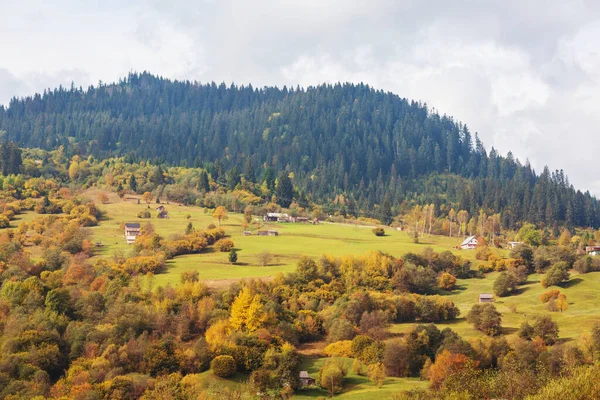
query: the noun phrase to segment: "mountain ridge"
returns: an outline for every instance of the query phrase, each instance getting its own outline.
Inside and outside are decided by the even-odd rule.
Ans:
[[[8,107],[0,107],[0,130],[21,146],[51,149],[63,146],[72,154],[91,155],[98,158],[124,156],[131,160],[150,160],[156,163],[203,167],[218,177],[230,172],[242,175],[254,174],[255,181],[268,170],[293,172],[299,197],[367,215],[387,200],[398,211],[410,204],[447,204],[476,214],[480,209],[501,213],[503,226],[514,227],[525,221],[551,226],[563,225],[600,226],[600,206],[594,196],[574,189],[562,170],[552,172],[546,167],[538,176],[528,163],[523,164],[509,152],[503,157],[493,148],[488,152],[476,134],[472,135],[467,126],[447,116],[431,112],[426,105],[362,84],[326,84],[304,88],[288,88],[203,84],[187,81],[173,81],[145,73],[133,73],[115,84],[91,86],[87,89],[62,88],[11,101]],[[341,195],[348,199],[341,205],[334,200]]]

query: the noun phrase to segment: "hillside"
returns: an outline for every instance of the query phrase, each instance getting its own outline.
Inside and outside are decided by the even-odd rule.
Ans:
[[[0,131],[6,131],[5,138],[26,147],[52,149],[63,146],[68,154],[91,155],[101,159],[113,156],[123,156],[132,161],[150,160],[156,163],[205,167],[214,181],[239,180],[240,175],[252,182],[272,181],[278,171],[293,172],[296,199],[304,199],[325,205],[330,212],[339,211],[377,217],[377,205],[390,205],[397,213],[411,204],[444,204],[463,209],[474,215],[482,209],[489,213],[500,213],[503,227],[516,228],[523,220],[555,228],[559,225],[600,226],[600,206],[595,198],[572,187],[562,170],[551,173],[547,167],[539,176],[529,165],[514,159],[510,152],[505,158],[492,149],[488,152],[477,136],[470,133],[466,125],[429,111],[425,105],[403,99],[394,94],[375,90],[366,85],[340,84],[305,88],[244,87],[172,81],[145,73],[130,75],[119,83],[81,89],[60,88],[23,99],[14,99],[7,108],[0,107]]]

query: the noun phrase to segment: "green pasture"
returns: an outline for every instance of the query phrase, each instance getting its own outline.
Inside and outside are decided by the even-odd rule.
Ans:
[[[400,256],[410,251],[419,252],[428,246],[437,251],[451,250],[466,258],[474,260],[474,251],[458,251],[453,247],[460,243],[461,239],[430,235],[423,238],[419,244],[415,244],[406,232],[400,232],[390,228],[386,230],[386,236],[377,237],[372,233],[371,228],[355,225],[321,223],[317,225],[303,224],[274,223],[260,226],[260,230],[269,229],[278,231],[279,236],[256,236],[257,221],[253,222],[249,229],[253,231],[251,236],[244,236],[242,226],[243,214],[230,213],[228,220],[222,222],[222,226],[234,241],[238,256],[237,265],[231,265],[228,261],[226,253],[220,253],[210,249],[200,254],[181,256],[169,261],[166,273],[157,275],[156,282],[162,285],[178,283],[181,273],[185,271],[197,271],[201,279],[216,280],[274,276],[280,272],[285,273],[293,271],[297,260],[302,256],[318,257],[324,254],[339,256],[350,254],[362,254],[368,251],[379,250],[396,256]],[[97,249],[97,255],[109,255],[116,251],[121,251],[127,255],[131,247],[126,244],[121,226],[125,222],[153,223],[157,233],[165,237],[178,233],[182,234],[190,221],[195,228],[204,228],[211,223],[217,223],[211,218],[212,209],[205,213],[204,208],[175,205],[165,205],[171,218],[165,219],[157,219],[155,210],[156,204],[149,204],[152,215],[152,219],[137,219],[138,212],[147,208],[146,204],[137,204],[137,200],[115,202],[99,207],[105,213],[98,226],[90,228],[93,242],[100,242],[104,246]],[[273,258],[267,267],[259,265],[257,255],[266,251],[272,254]]]
[[[378,389],[375,384],[371,383],[367,377],[354,374],[351,369],[353,360],[348,358],[343,358],[348,368],[348,374],[344,381],[344,391],[335,397],[340,399],[349,400],[369,400],[374,398],[383,399],[389,398],[394,394],[407,390],[419,388],[427,388],[428,382],[419,380],[418,378],[396,378],[390,377],[386,378],[382,387]],[[306,370],[312,378],[318,379],[319,371],[327,359],[322,357],[304,357],[300,366],[300,370]],[[306,400],[321,397],[327,397],[328,393],[324,390],[316,388],[299,390],[294,397],[294,399]]]
[[[594,324],[600,322],[600,314],[597,309],[600,302],[600,271],[581,275],[572,274],[570,281],[560,287],[543,288],[540,284],[541,275],[530,275],[526,284],[521,286],[516,294],[507,297],[495,299],[495,305],[502,314],[502,324],[505,334],[514,336],[522,323],[540,314],[549,314],[558,323],[560,340],[565,342],[577,339],[581,333],[589,332]],[[479,293],[493,293],[493,284],[499,273],[488,274],[484,279],[458,280],[457,285],[458,289],[447,296],[461,309],[461,317],[457,320],[437,324],[440,329],[447,327],[451,328],[465,338],[481,336],[482,334],[474,329],[464,318],[470,309],[477,302]],[[545,291],[551,289],[558,288],[567,295],[568,309],[563,312],[549,312],[544,304],[540,303],[539,296]],[[395,333],[403,333],[415,324],[393,324],[391,331]],[[516,305],[516,313],[509,310],[511,305]]]

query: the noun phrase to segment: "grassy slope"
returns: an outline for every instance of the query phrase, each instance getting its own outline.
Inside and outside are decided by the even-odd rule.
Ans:
[[[242,236],[242,214],[230,213],[229,219],[221,224],[233,239],[238,251],[238,262],[234,267],[228,263],[226,253],[215,252],[210,249],[201,254],[181,256],[169,261],[167,272],[156,276],[156,284],[178,284],[181,272],[191,270],[198,271],[201,279],[209,280],[272,276],[279,272],[290,272],[294,270],[296,261],[303,255],[317,257],[327,253],[336,256],[351,254],[361,254],[371,250],[380,250],[399,257],[409,251],[419,252],[428,246],[437,251],[451,250],[461,239],[436,236],[426,237],[421,244],[414,244],[406,233],[388,229],[385,237],[375,237],[369,228],[351,225],[329,224],[323,223],[319,225],[305,224],[272,224],[262,228],[276,229],[279,233],[279,237]],[[98,250],[97,255],[109,255],[118,250],[128,253],[130,247],[125,242],[120,226],[123,222],[151,222],[158,233],[166,237],[175,233],[183,233],[187,224],[191,221],[195,228],[203,228],[214,222],[210,214],[205,214],[202,208],[173,205],[166,205],[170,215],[170,219],[156,219],[155,204],[150,204],[153,217],[149,221],[136,218],[137,212],[146,208],[145,204],[138,205],[135,199],[123,201],[113,198],[110,203],[99,206],[105,213],[105,217],[101,220],[99,226],[90,228],[93,234],[92,241],[105,244]],[[275,256],[272,263],[268,267],[258,266],[257,254],[267,250]],[[473,259],[474,252],[459,252],[464,257]],[[192,216],[188,221],[187,215]]]
[[[576,339],[582,332],[589,332],[591,328],[596,322],[600,322],[600,315],[596,306],[600,303],[600,272],[581,275],[573,274],[571,279],[565,287],[560,288],[567,296],[569,308],[562,313],[556,312],[548,313],[545,305],[540,303],[539,296],[546,290],[539,283],[541,275],[531,275],[527,283],[521,287],[518,294],[503,298],[497,298],[495,302],[497,308],[502,314],[504,333],[514,335],[521,323],[539,314],[550,314],[560,327],[559,336],[564,341]],[[480,336],[481,334],[465,321],[464,317],[477,299],[479,293],[493,293],[493,283],[498,273],[488,274],[485,279],[458,280],[458,289],[448,296],[461,310],[462,319],[437,325],[441,328],[448,326],[466,338]],[[409,329],[413,324],[397,324],[392,327],[392,332],[401,333]],[[512,313],[509,309],[510,304],[517,305],[517,313]]]
[[[348,374],[344,381],[344,392],[336,396],[336,398],[352,400],[367,400],[375,398],[384,399],[391,397],[393,394],[407,390],[418,388],[426,388],[429,382],[421,381],[417,378],[386,378],[382,387],[378,389],[366,376],[360,376],[355,374],[351,371],[352,359],[344,359],[348,367]],[[326,359],[321,357],[305,357],[300,365],[300,369],[308,372],[311,377],[318,379],[319,370],[322,366]],[[314,399],[322,396],[327,398],[327,391],[318,389],[311,389],[309,390],[300,390],[294,398],[297,399]]]

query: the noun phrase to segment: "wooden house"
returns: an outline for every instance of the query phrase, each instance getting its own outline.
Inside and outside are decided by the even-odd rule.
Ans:
[[[494,299],[492,294],[480,294],[479,297],[479,303],[490,303],[494,301]]]
[[[131,244],[135,242],[137,236],[141,235],[141,225],[138,223],[126,223],[125,226],[125,236],[127,244]]]
[[[243,234],[245,236],[251,236],[251,232],[249,231],[244,231]]]
[[[267,213],[263,218],[264,223],[265,222],[290,222],[290,218],[288,214],[284,213]]]
[[[523,242],[511,241],[508,242],[508,247],[512,249],[516,248],[518,246],[523,244]]]
[[[600,246],[586,246],[585,249],[586,253],[589,255],[593,256],[600,255]]]
[[[266,231],[268,232],[268,236],[278,236],[278,231],[272,230],[268,230],[270,231]]]
[[[258,236],[268,236],[268,231],[258,231]]]
[[[157,212],[159,213],[165,210],[165,207],[163,205],[159,205],[156,209]]]
[[[307,371],[300,371],[299,376],[300,386],[303,387],[307,387],[312,386],[316,384],[316,380],[315,379],[310,377]]]
[[[460,246],[463,250],[471,249],[475,249],[476,248],[478,243],[476,238],[474,237],[476,236],[470,236],[463,241]]]

